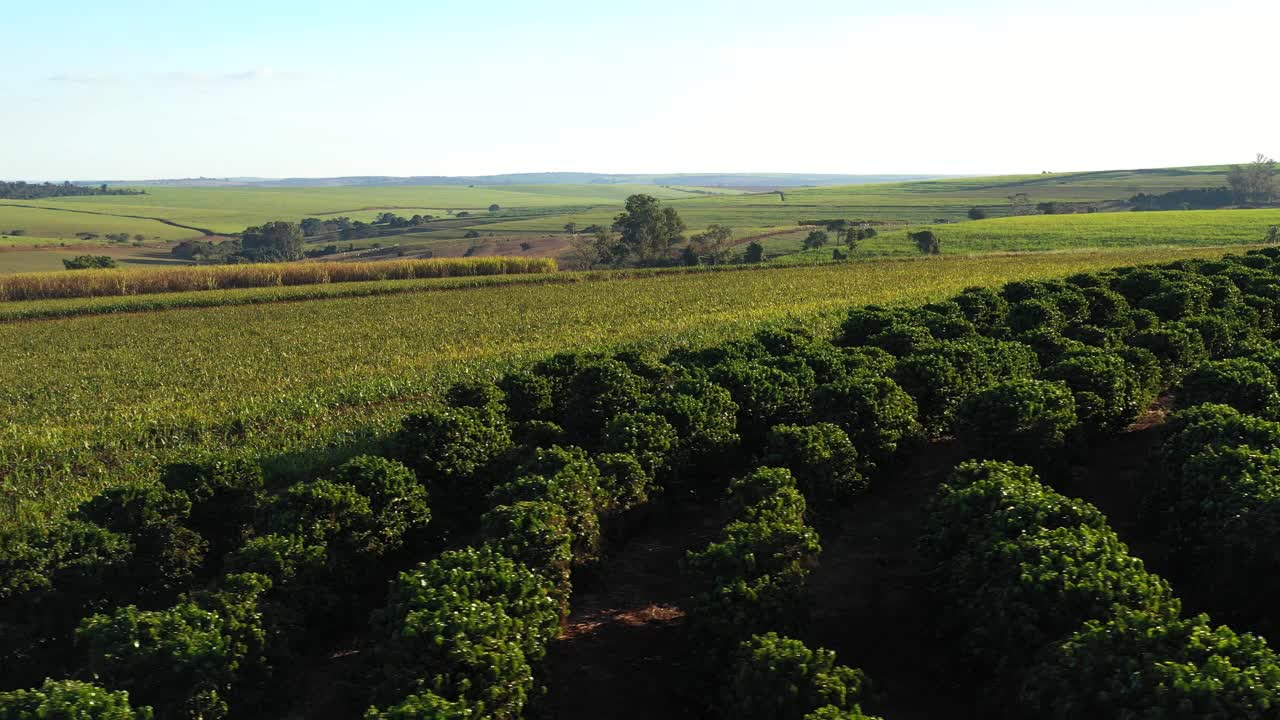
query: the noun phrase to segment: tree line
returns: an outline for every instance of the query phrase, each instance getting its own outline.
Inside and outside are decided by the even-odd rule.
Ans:
[[[200,240],[182,241],[169,252],[174,256],[199,262],[220,263],[265,262],[281,262],[297,260],[304,258],[303,244],[305,237],[300,224],[286,221],[273,221],[260,226],[252,226],[243,231],[237,238],[231,238],[218,243]]]
[[[146,194],[145,190],[130,188],[113,188],[104,183],[96,186],[73,184],[67,181],[60,184],[48,182],[40,183],[28,183],[24,181],[0,181],[0,199],[35,199],[70,196],[119,195],[137,195]]]

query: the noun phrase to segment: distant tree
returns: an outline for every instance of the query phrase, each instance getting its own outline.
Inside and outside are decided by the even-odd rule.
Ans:
[[[325,226],[325,222],[319,218],[309,217],[301,220],[300,225],[305,237],[312,237],[324,231]]]
[[[832,260],[843,260],[847,259],[847,255],[839,247],[833,248],[832,255]]]
[[[303,258],[302,248],[304,237],[301,227],[296,223],[281,221],[275,221],[248,228],[241,234],[241,244],[243,253],[252,260],[263,261],[289,261]]]
[[[574,222],[567,222],[563,227],[564,231],[568,234],[573,235],[577,235],[577,224]]]
[[[595,235],[573,233],[569,239],[570,250],[563,258],[569,266],[588,270],[592,269],[602,261]]]
[[[660,206],[660,201],[650,195],[636,194],[627,198],[623,212],[615,217],[613,230],[619,234],[618,240],[628,260],[633,258],[638,264],[661,264],[670,260],[672,247],[684,240],[683,233],[687,227],[674,208]]]
[[[909,238],[916,244],[917,248],[922,254],[931,255],[941,255],[940,241],[934,232],[930,230],[922,230],[908,233]]]
[[[496,203],[489,205],[488,210],[491,213],[495,213],[500,211],[501,209],[500,205]]]
[[[803,242],[803,246],[805,250],[817,249],[823,247],[829,243],[829,236],[825,231],[819,230],[815,230],[810,232]]]
[[[697,266],[701,259],[696,249],[691,245],[686,245],[681,251],[679,257],[680,264],[687,266]]]
[[[1276,161],[1260,153],[1253,162],[1244,166],[1232,165],[1227,180],[1238,203],[1267,203],[1272,201],[1276,194]]]
[[[110,188],[104,184],[98,186],[76,185],[69,182],[58,184],[49,182],[39,183],[29,183],[22,181],[0,181],[0,199],[33,199],[68,196],[121,195],[143,195],[146,191],[128,188]]]
[[[697,264],[698,260],[702,259],[711,264],[720,264],[724,262],[732,243],[732,229],[722,224],[711,224],[704,232],[693,235],[688,249],[693,253],[696,262],[690,263],[686,260],[685,264]]]
[[[1280,226],[1272,225],[1268,229],[1265,241],[1272,244],[1280,243]]]
[[[463,237],[467,239],[472,239],[480,237],[480,233],[475,230],[470,230],[465,233]]]
[[[764,247],[758,242],[752,241],[747,247],[744,256],[745,263],[761,263],[764,259]]]
[[[142,234],[136,234],[132,237],[135,241],[140,243],[144,241],[146,237]]]
[[[987,218],[987,211],[978,207],[973,207],[968,211],[967,215],[970,220],[981,220]]]
[[[370,237],[375,234],[375,230],[373,226],[362,221],[353,221],[348,226],[342,228],[339,233],[339,239],[345,241]]]
[[[70,258],[65,258],[62,260],[65,269],[70,270],[115,268],[117,265],[114,259],[108,256],[94,255],[83,255]]]
[[[875,228],[865,224],[863,225],[852,226],[845,230],[843,237],[843,241],[850,252],[856,250],[861,241],[867,239],[876,237],[878,233]]]
[[[455,216],[459,218],[463,218],[470,217],[471,213],[467,211],[460,211]]]
[[[1060,213],[1061,209],[1058,202],[1053,201],[1036,203],[1036,210],[1042,214],[1051,215]]]
[[[1019,192],[1008,196],[1012,215],[1027,215],[1033,212],[1031,205],[1030,196],[1025,192]]]

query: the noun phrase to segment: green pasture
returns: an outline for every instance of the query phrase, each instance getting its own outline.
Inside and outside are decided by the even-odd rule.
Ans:
[[[1222,245],[1263,242],[1271,226],[1280,225],[1280,209],[1257,209],[1253,210],[1223,210],[1102,213],[1011,217],[929,226],[942,240],[943,252],[978,253],[996,251],[1018,251],[1072,248],[1150,245]],[[864,251],[877,253],[916,252],[904,230],[885,232],[863,244]]]
[[[95,214],[83,212],[68,212],[62,209],[44,209],[63,205],[52,200],[30,201],[18,201],[0,200],[0,235],[10,236],[6,239],[25,243],[24,236],[14,236],[9,232],[14,229],[24,230],[26,239],[39,238],[51,241],[84,242],[75,236],[77,232],[90,232],[103,236],[107,234],[127,233],[131,236],[138,234],[143,235],[147,241],[184,239],[196,233],[152,220],[143,220],[108,214]],[[132,212],[124,209],[115,212]],[[79,198],[59,198],[65,200]]]
[[[146,187],[147,195],[66,197],[20,203],[45,207],[163,218],[177,223],[224,232],[237,232],[250,225],[278,219],[295,220],[310,216],[346,216],[367,221],[388,210],[407,215],[416,213],[444,215],[450,211],[487,215],[487,207],[496,203],[509,212],[525,209],[592,206],[598,204],[619,205],[630,193],[647,192],[666,198],[688,197],[687,193],[650,186],[607,185],[539,185],[535,186],[480,186],[329,187],[315,188],[204,188]],[[191,232],[176,229],[182,237],[191,237]],[[0,226],[6,217],[0,208]]]

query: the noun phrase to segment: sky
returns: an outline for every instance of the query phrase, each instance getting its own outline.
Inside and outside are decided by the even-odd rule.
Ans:
[[[201,0],[8,2],[0,16],[5,41],[0,46],[0,180],[132,180],[191,177],[321,177],[351,175],[461,175],[553,171],[621,173],[744,172],[989,174],[1194,165],[1248,161],[1258,152],[1280,156],[1280,94],[1276,92],[1274,35],[1280,4],[1271,0],[1077,0],[1073,2],[901,0],[654,0],[624,3],[584,0],[347,0]]]

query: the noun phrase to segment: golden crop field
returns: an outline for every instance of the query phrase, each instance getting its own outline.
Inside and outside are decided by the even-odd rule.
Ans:
[[[385,280],[400,280],[552,272],[557,269],[556,262],[548,258],[485,257],[481,258],[421,259],[335,263],[309,262],[187,266],[158,269],[119,269],[23,274],[0,277],[0,301],[39,300],[86,297],[121,296],[240,288],[309,285]]]

